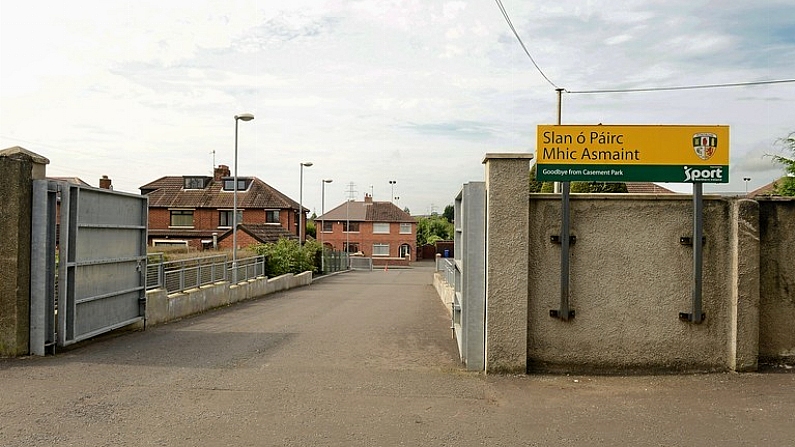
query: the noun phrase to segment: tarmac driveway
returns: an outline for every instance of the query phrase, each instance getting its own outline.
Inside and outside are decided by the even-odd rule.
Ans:
[[[489,376],[466,372],[459,364],[447,314],[431,285],[432,264],[419,264],[416,268],[342,274],[296,289],[140,332],[115,334],[48,357],[0,360],[0,445],[5,446],[592,446],[791,446],[795,445],[795,374],[727,374],[623,377],[583,376]]]

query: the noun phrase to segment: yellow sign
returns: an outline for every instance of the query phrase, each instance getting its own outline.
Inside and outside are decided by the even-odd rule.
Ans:
[[[655,165],[687,165],[712,166],[716,165],[729,166],[729,126],[640,125],[636,126],[616,125],[539,125],[537,132],[537,164],[544,164]]]

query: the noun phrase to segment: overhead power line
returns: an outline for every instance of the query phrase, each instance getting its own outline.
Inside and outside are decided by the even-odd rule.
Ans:
[[[524,51],[535,67],[544,79],[557,90],[561,90],[570,94],[594,94],[627,93],[654,92],[667,91],[692,90],[705,89],[728,88],[790,83],[795,83],[795,79],[786,79],[742,82],[711,84],[659,87],[651,87],[616,89],[574,90],[562,89],[549,79],[537,63],[527,48],[513,25],[511,20],[501,0],[495,0],[502,14],[514,35],[520,44]]]
[[[543,71],[536,62],[526,47],[513,25],[503,5],[501,0],[495,0],[503,15],[510,28],[520,44],[524,51],[531,61],[535,67],[545,80],[556,89],[560,88],[547,77]]]
[[[659,87],[638,88],[618,89],[584,90],[563,90],[567,93],[572,94],[592,94],[615,93],[625,93],[646,92],[667,91],[708,89],[765,85],[787,83],[794,83],[795,79],[784,79],[780,80],[771,80],[714,84],[693,85],[683,86]]]

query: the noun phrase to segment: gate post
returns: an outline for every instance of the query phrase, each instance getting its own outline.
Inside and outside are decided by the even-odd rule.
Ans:
[[[0,356],[16,356],[25,355],[29,353],[30,302],[32,191],[32,180],[45,177],[45,165],[50,162],[44,158],[17,146],[0,151],[0,197],[4,197],[0,204],[0,268]]]
[[[486,322],[485,337],[486,363],[485,368],[487,373],[527,373],[527,365],[529,236],[529,186],[531,154],[486,154],[484,161],[486,173]]]

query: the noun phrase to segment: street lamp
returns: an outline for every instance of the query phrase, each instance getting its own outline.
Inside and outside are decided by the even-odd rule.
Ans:
[[[240,120],[245,121],[250,121],[254,119],[253,115],[249,113],[244,113],[239,115],[235,115],[235,144],[234,151],[233,200],[233,217],[232,221],[233,239],[233,260],[232,264],[233,270],[233,283],[237,284],[237,200],[238,178],[238,123]]]
[[[319,230],[316,225],[316,233],[318,236],[321,248],[321,274],[325,273],[324,263],[325,257],[325,247],[323,246],[322,237],[324,222],[325,221],[321,220]],[[323,179],[321,185],[321,216],[325,215],[324,206],[325,188],[325,184],[330,183],[334,180],[330,179]]]
[[[304,216],[302,202],[303,174],[303,167],[310,167],[314,164],[311,162],[300,162],[299,188],[299,245],[303,245],[304,241],[304,235],[305,229]]]
[[[394,186],[397,182],[394,180],[390,180],[389,183],[391,186],[391,190],[390,201],[393,202],[394,200]]]
[[[751,178],[749,177],[744,177],[743,180],[745,183],[745,193],[747,196],[748,192],[748,183],[750,182]]]

